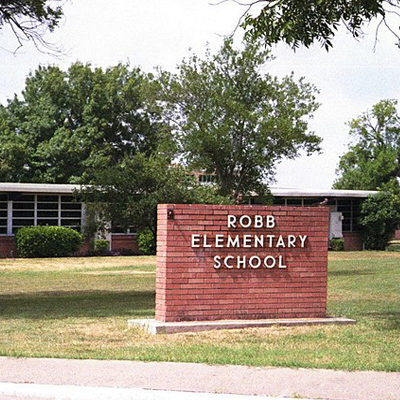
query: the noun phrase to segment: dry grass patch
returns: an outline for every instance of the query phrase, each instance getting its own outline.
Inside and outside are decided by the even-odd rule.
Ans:
[[[81,269],[89,270],[92,269],[113,268],[131,266],[138,267],[151,264],[155,266],[156,256],[110,256],[108,257],[74,257],[38,259],[32,258],[0,259],[0,271],[6,271],[10,270],[17,271],[59,271]]]

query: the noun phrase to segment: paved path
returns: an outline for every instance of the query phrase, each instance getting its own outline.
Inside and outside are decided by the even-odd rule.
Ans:
[[[285,397],[299,397],[315,399],[344,400],[400,400],[400,373],[369,372],[350,372],[327,370],[245,367],[241,366],[214,366],[191,363],[143,362],[121,361],[7,358],[0,356],[0,399],[23,392],[7,392],[6,388],[32,388],[31,395],[40,398],[45,398],[39,389],[57,387],[72,390],[72,385],[95,391],[99,388],[121,388],[119,399],[128,388],[135,389],[137,393],[147,393],[159,390],[157,398],[167,398],[160,395],[171,391],[186,392],[187,396],[180,397],[177,392],[171,399],[207,398],[207,396],[194,397],[188,392],[207,393],[220,393],[242,395]],[[231,396],[232,400],[239,396]],[[66,399],[71,397],[61,397]]]

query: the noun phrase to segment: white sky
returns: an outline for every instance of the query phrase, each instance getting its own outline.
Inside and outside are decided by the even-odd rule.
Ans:
[[[6,100],[23,89],[26,75],[39,65],[56,64],[65,69],[74,61],[89,62],[94,66],[106,67],[122,62],[130,62],[132,66],[138,65],[150,73],[157,64],[164,69],[172,70],[189,52],[189,47],[201,55],[207,42],[213,49],[218,49],[222,42],[222,36],[232,32],[242,11],[239,5],[228,3],[212,7],[207,0],[68,0],[64,7],[65,19],[54,34],[47,36],[48,40],[62,45],[68,53],[61,59],[38,53],[31,45],[26,45],[15,55],[3,49],[14,50],[16,45],[10,32],[5,29],[0,30],[0,102],[5,104]],[[293,71],[296,77],[304,76],[320,90],[318,101],[322,104],[309,126],[323,139],[323,154],[283,161],[278,167],[276,186],[321,189],[330,188],[335,177],[335,170],[340,157],[346,150],[350,139],[346,123],[360,114],[382,99],[396,98],[400,92],[400,50],[394,44],[394,38],[382,30],[377,48],[373,51],[375,29],[371,27],[363,41],[357,42],[344,32],[334,39],[334,48],[328,53],[317,45],[311,49],[301,49],[295,52],[282,44],[272,50],[277,59],[267,64],[265,70],[274,75],[283,76]],[[240,31],[236,37],[240,41]]]

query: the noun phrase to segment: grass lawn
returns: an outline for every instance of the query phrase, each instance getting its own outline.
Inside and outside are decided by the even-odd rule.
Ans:
[[[85,358],[202,362],[216,364],[230,364],[325,368],[352,370],[371,370],[400,371],[400,253],[369,252],[330,253],[329,264],[329,291],[328,314],[358,319],[358,324],[349,326],[339,326],[248,329],[152,336],[137,329],[128,328],[127,319],[154,316],[155,257],[116,257],[0,260],[0,356]]]

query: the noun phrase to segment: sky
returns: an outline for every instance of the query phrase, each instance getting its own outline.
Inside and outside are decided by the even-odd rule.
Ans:
[[[64,48],[64,55],[59,58],[38,52],[33,45],[27,44],[13,55],[17,45],[10,30],[0,29],[0,102],[6,105],[6,100],[23,91],[26,76],[40,65],[58,65],[64,69],[77,60],[98,67],[107,67],[122,62],[141,67],[145,72],[152,72],[156,66],[173,71],[183,58],[190,54],[190,50],[202,55],[207,44],[215,51],[220,47],[224,36],[232,33],[244,8],[232,2],[212,6],[209,0],[66,0],[63,8],[65,14],[59,28],[45,39]],[[375,25],[371,24],[362,40],[356,42],[343,28],[333,42],[334,48],[328,52],[316,45],[308,49],[300,48],[295,52],[285,45],[280,44],[271,48],[276,60],[267,63],[263,68],[264,72],[281,77],[294,72],[296,78],[304,77],[319,89],[317,100],[321,105],[310,122],[310,129],[323,138],[321,154],[299,157],[294,160],[284,160],[278,165],[275,186],[289,188],[330,189],[336,176],[335,172],[340,156],[346,151],[351,140],[347,123],[369,109],[380,100],[397,98],[400,91],[400,49],[394,45],[394,38],[387,32],[381,31],[377,45],[374,52]],[[240,44],[242,32],[238,29],[235,34],[236,43]]]

